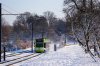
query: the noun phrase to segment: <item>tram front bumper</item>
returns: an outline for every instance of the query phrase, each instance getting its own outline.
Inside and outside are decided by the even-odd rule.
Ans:
[[[45,51],[45,48],[40,48],[42,47],[38,48],[35,48],[35,52],[41,53]]]

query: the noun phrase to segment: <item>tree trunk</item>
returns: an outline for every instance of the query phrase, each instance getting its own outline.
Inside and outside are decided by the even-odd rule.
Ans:
[[[90,51],[88,43],[88,40],[86,40],[86,42],[87,52],[89,52]]]

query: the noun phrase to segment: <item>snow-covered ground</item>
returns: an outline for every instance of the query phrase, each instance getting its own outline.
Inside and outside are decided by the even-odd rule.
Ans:
[[[50,51],[43,54],[37,57],[33,58],[30,59],[23,62],[18,63],[13,66],[100,66],[100,59],[96,58],[94,58],[98,61],[96,62],[94,62],[94,61],[90,56],[89,54],[85,54],[82,48],[78,45],[69,45],[71,46],[66,46],[56,51]]]

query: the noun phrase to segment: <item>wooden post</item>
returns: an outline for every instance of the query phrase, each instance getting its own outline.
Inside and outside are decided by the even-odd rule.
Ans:
[[[6,58],[6,50],[5,46],[3,47],[4,51],[4,62]]]
[[[56,44],[54,44],[54,51],[58,50],[57,49]]]

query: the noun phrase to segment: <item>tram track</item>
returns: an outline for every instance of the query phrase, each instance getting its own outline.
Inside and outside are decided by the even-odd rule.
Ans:
[[[32,54],[21,57],[14,59],[8,61],[0,62],[0,64],[2,64],[6,66],[10,66],[17,63],[30,59],[37,56],[41,55],[41,53],[34,53],[36,54]]]
[[[6,57],[10,57],[18,55],[21,55],[22,53],[26,53],[26,51],[22,51],[24,52],[13,53],[6,55]],[[3,56],[2,57],[3,59]]]
[[[23,53],[20,53],[16,54],[18,53],[15,53],[11,54],[5,56],[7,57],[13,57],[11,56],[21,55]],[[1,58],[3,59],[3,55]]]
[[[22,62],[26,60],[30,59],[34,57],[36,57],[42,54],[38,54],[33,56],[32,56],[19,61],[6,65],[7,66],[12,66],[17,63]]]

